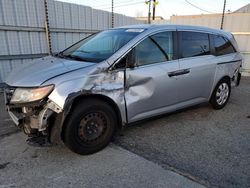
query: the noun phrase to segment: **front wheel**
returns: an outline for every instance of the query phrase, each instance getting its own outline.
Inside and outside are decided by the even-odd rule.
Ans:
[[[222,79],[216,86],[211,97],[210,102],[213,108],[216,109],[222,109],[227,103],[230,97],[231,91],[230,81],[227,79]]]
[[[99,100],[90,99],[88,100],[84,100],[79,103],[73,110],[66,124],[64,132],[64,141],[67,147],[74,152],[83,155],[91,154],[96,152],[104,148],[111,140],[114,133],[115,127],[117,122],[117,118],[115,112],[111,106],[106,103]]]

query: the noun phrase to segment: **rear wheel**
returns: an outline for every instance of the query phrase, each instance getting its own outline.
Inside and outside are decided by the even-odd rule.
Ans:
[[[117,118],[115,112],[109,104],[99,100],[92,99],[86,100],[80,102],[73,110],[66,124],[64,132],[64,139],[66,146],[74,152],[82,155],[91,154],[96,152],[104,148],[111,141],[115,128],[117,122]]]
[[[230,80],[225,78],[221,80],[216,86],[211,97],[210,102],[213,108],[216,109],[222,109],[227,103],[230,97],[231,91]]]

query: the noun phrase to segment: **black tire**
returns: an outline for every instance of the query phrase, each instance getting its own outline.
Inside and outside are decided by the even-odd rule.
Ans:
[[[231,91],[231,86],[230,79],[226,78],[224,78],[220,80],[216,86],[214,90],[210,99],[210,103],[214,109],[218,110],[223,108],[227,103],[230,97]],[[225,90],[224,96],[223,94],[219,96],[218,95],[223,87],[228,88],[226,89]],[[224,99],[220,101],[219,99],[223,98],[221,99]],[[226,94],[227,92],[227,96]]]
[[[80,101],[77,105],[72,111],[66,123],[64,133],[64,141],[66,146],[72,151],[79,154],[84,155],[91,154],[97,152],[101,150],[108,145],[112,138],[115,130],[115,127],[117,123],[117,119],[116,114],[114,110],[111,106],[104,102],[100,100],[94,99],[90,99],[86,100]]]

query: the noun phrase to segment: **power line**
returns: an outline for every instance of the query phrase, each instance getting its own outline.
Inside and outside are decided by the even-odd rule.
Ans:
[[[157,6],[160,8],[158,10],[162,13],[158,15],[160,15],[164,18],[163,14],[164,15],[166,11],[165,8],[164,10],[162,6]]]
[[[100,0],[91,0],[94,1],[97,3],[102,3],[104,1]]]
[[[208,11],[195,5],[187,0],[185,0],[185,2],[198,9],[205,12],[210,13],[216,13],[214,12]]]
[[[129,1],[125,1],[121,2],[123,1],[115,2],[116,5],[119,5],[133,1],[136,1],[134,0],[127,0]],[[98,8],[105,7],[109,6],[111,4],[102,4],[100,5],[94,6],[94,8]]]
[[[140,2],[130,3],[127,4],[114,6],[114,8],[123,7],[137,4],[146,3],[143,1]],[[108,6],[110,7],[100,8],[103,9],[109,9],[112,7]]]

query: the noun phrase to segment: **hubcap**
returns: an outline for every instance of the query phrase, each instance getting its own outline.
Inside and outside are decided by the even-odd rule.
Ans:
[[[83,117],[80,123],[78,130],[78,134],[81,140],[87,141],[91,141],[95,140],[101,136],[105,131],[105,130],[107,127],[107,119],[105,115],[103,113],[99,112],[92,112],[94,113],[90,113]]]
[[[216,94],[216,100],[219,105],[223,105],[227,100],[229,95],[229,87],[227,83],[221,83],[218,88]]]

